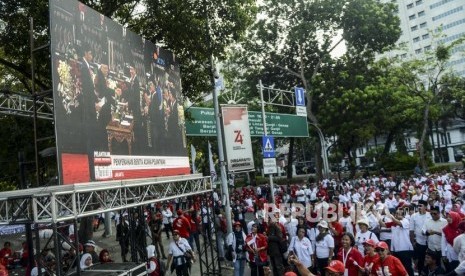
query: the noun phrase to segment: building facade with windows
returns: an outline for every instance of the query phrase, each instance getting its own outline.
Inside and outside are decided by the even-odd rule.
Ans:
[[[434,49],[435,45],[440,44],[449,44],[465,35],[465,0],[396,0],[398,7],[398,13],[401,23],[402,34],[399,40],[398,44],[404,46],[406,51],[402,52],[396,51],[390,52],[394,55],[400,54],[402,58],[415,58],[420,56],[427,51]],[[465,77],[465,43],[455,47],[452,51],[452,55],[448,65],[459,75]],[[439,38],[435,36],[442,34]]]

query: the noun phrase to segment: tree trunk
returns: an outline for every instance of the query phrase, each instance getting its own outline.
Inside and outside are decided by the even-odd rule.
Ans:
[[[383,156],[387,156],[389,154],[392,142],[394,141],[395,131],[396,130],[390,130],[390,132],[388,134],[384,147],[382,154]]]
[[[316,143],[315,146],[315,159],[316,173],[318,180],[318,181],[322,181],[324,179],[322,171],[322,158],[321,156],[322,152],[321,145],[320,143]],[[318,140],[319,142],[319,139]]]
[[[435,150],[436,153],[438,158],[439,163],[441,163],[443,162],[443,158],[441,150],[441,144],[439,127],[439,123],[437,120],[435,124],[436,132],[436,139],[437,143],[437,147],[436,151],[433,145],[433,151]]]
[[[294,146],[295,138],[291,136],[290,141],[288,155],[287,175],[287,179],[292,179],[292,165],[294,160],[293,159]]]
[[[426,134],[428,127],[428,120],[431,101],[430,99],[425,106],[425,108],[423,116],[423,128],[420,139],[419,144],[420,164],[423,173],[425,173],[427,168],[425,152],[424,151],[424,142],[426,135]]]
[[[430,119],[428,121],[429,130],[429,134],[431,141],[431,143],[433,151],[433,155],[436,156],[436,152],[434,139],[433,126],[433,125]]]

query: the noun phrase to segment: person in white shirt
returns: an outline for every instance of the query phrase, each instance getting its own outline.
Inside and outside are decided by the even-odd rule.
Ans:
[[[426,201],[428,198],[428,196],[422,193],[420,188],[417,188],[416,190],[416,194],[412,196],[411,203],[417,205],[418,205],[419,200],[421,200]]]
[[[447,221],[443,218],[442,219],[439,211],[439,207],[433,207],[430,211],[431,219],[426,219],[423,227],[422,232],[427,237],[427,241],[428,249],[434,251],[439,255],[441,250],[441,243],[442,229],[447,225]]]
[[[343,215],[339,220],[339,222],[343,227],[345,233],[349,233],[353,235],[354,235],[354,228],[352,218],[351,218],[349,209],[348,209],[344,207],[343,210]]]
[[[168,254],[169,254],[167,263],[167,267],[171,267],[171,263],[173,263],[176,271],[176,275],[189,275],[189,269],[191,264],[191,260],[195,262],[195,257],[194,253],[187,240],[180,237],[179,233],[176,229],[173,233],[173,240],[169,243]],[[186,255],[190,255],[191,259],[186,258]]]
[[[314,256],[313,247],[309,239],[305,235],[305,228],[300,228],[296,236],[292,238],[289,244],[288,250],[289,252],[289,256],[295,255],[302,262],[306,268],[310,270],[314,261]]]
[[[324,274],[324,270],[328,265],[331,261],[334,254],[334,239],[328,231],[329,227],[326,221],[323,220],[318,223],[317,227],[319,232],[315,239],[315,243],[316,243],[315,247],[316,263],[317,268],[320,274]]]
[[[305,198],[306,198],[304,190],[299,187],[298,186],[296,193],[296,199],[297,203],[304,204],[305,204]]]
[[[418,206],[418,210],[410,219],[410,239],[414,245],[414,258],[417,262],[418,271],[423,271],[424,265],[425,255],[428,248],[427,243],[427,237],[423,234],[422,230],[427,219],[431,219],[431,215],[426,211],[427,202],[419,199]]]
[[[226,242],[228,246],[229,250],[231,250],[232,254],[232,260],[234,268],[234,275],[239,276],[244,275],[245,266],[246,260],[246,256],[245,245],[246,235],[242,229],[242,224],[239,222],[235,222],[233,231],[228,236]]]
[[[170,237],[169,233],[173,231],[172,226],[172,219],[173,215],[171,211],[166,204],[163,205],[162,216],[163,216],[162,221],[167,238],[169,239]]]
[[[398,205],[398,203],[395,197],[394,196],[394,192],[392,191],[390,191],[388,197],[386,198],[384,203],[385,205],[389,210],[389,211],[394,213],[396,208]]]
[[[394,256],[398,258],[401,262],[409,275],[414,275],[412,264],[411,251],[413,251],[413,247],[410,241],[409,231],[410,223],[408,219],[404,217],[404,212],[402,209],[398,209],[395,214],[395,216],[391,214],[389,218],[393,221],[390,223],[385,223],[380,220],[380,224],[384,227],[391,227],[393,239],[391,240],[391,244],[390,249]]]
[[[364,257],[364,242],[370,239],[378,243],[379,241],[376,235],[372,232],[368,230],[369,224],[368,220],[366,219],[360,219],[357,223],[359,227],[359,232],[358,230],[355,237],[355,241],[357,248]]]

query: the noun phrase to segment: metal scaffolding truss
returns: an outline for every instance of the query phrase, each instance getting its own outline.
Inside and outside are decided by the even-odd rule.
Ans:
[[[94,215],[104,212],[113,211],[150,204],[187,196],[191,196],[206,193],[212,191],[209,177],[204,177],[200,174],[192,175],[118,181],[102,182],[82,184],[46,187],[0,193],[0,225],[11,224],[38,223],[56,223]]]
[[[31,96],[25,95],[14,94],[6,93],[0,93],[0,113],[10,115],[14,115],[26,117],[34,117],[34,100]],[[36,99],[37,118],[50,120],[54,120],[53,113],[53,99],[51,98]]]

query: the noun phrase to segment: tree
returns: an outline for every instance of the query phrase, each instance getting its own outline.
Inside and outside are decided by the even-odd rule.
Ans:
[[[395,5],[376,1],[342,1],[336,0],[322,1],[266,0],[259,8],[260,17],[248,32],[248,38],[238,49],[242,54],[238,61],[247,72],[246,79],[253,88],[260,77],[266,85],[274,85],[285,90],[295,86],[303,86],[307,93],[307,112],[309,121],[316,126],[321,126],[320,120],[324,113],[319,107],[319,100],[327,91],[314,91],[323,79],[318,77],[320,71],[331,73],[336,61],[330,54],[339,43],[345,42],[351,57],[364,58],[368,60],[373,59],[374,53],[380,52],[397,41],[400,34],[399,19],[394,15]],[[321,177],[321,147],[316,147],[316,154],[318,158],[317,168]],[[340,30],[343,36],[334,43],[333,41]]]

